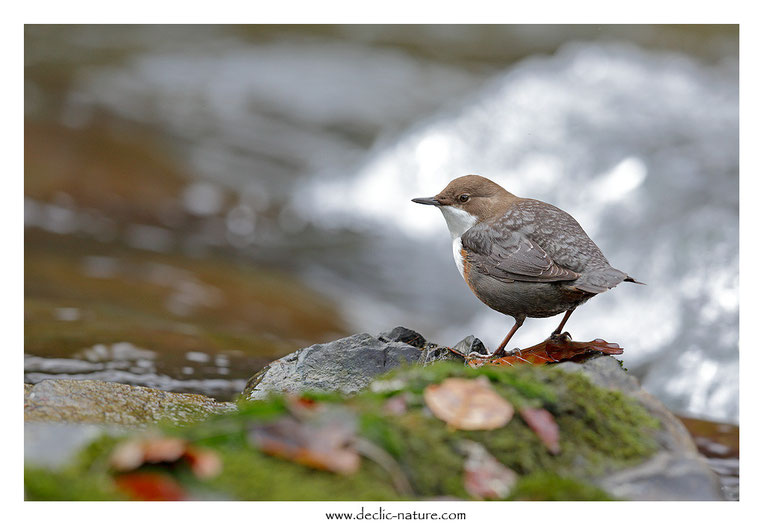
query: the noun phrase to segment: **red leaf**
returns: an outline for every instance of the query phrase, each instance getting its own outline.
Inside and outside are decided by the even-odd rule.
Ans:
[[[526,364],[541,365],[547,363],[553,363],[572,359],[584,355],[596,352],[612,355],[622,354],[624,349],[615,343],[609,343],[600,339],[596,339],[589,342],[575,342],[563,337],[548,339],[534,346],[511,353],[506,356],[492,359],[472,358],[466,361],[469,365],[475,367],[484,365],[509,366],[520,364]]]
[[[250,430],[249,436],[252,443],[264,453],[282,458],[314,468],[345,474],[352,474],[360,468],[360,456],[353,446],[355,435],[355,420],[351,415],[329,413],[308,421],[301,421],[292,416],[286,416],[272,422],[255,424]]]
[[[111,466],[120,471],[129,471],[137,468],[146,463],[171,463],[177,461],[185,452],[187,445],[186,441],[175,437],[158,437],[154,436],[140,439],[133,439],[122,443],[117,446],[111,456]]]
[[[553,454],[560,454],[559,435],[559,428],[552,414],[542,408],[526,408],[519,411],[523,419],[528,425],[539,437],[548,450]]]
[[[465,440],[460,444],[462,449],[467,455],[464,465],[464,475],[463,479],[465,490],[473,497],[483,499],[503,499],[507,497],[516,483],[518,478],[516,473],[502,464],[494,457],[479,443]]]
[[[164,464],[173,465],[182,460],[187,461],[193,473],[200,479],[214,477],[222,470],[222,464],[220,458],[216,452],[192,446],[182,439],[174,437],[163,437],[151,436],[151,437],[132,439],[118,445],[113,452],[110,459],[111,465],[115,470],[125,472],[135,470],[146,464]]]
[[[160,473],[137,472],[133,473],[122,474],[116,477],[115,481],[118,487],[129,496],[132,500],[155,501],[174,501],[185,500],[186,496],[184,491],[170,476]]]

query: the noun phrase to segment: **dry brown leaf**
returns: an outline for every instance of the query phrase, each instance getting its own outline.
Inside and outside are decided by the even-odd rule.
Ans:
[[[301,421],[292,416],[285,416],[271,422],[257,424],[251,427],[249,435],[251,442],[264,453],[282,458],[314,468],[345,474],[352,474],[360,468],[360,457],[353,444],[355,437],[355,423],[351,416],[343,414],[332,415],[328,414],[312,421]]]
[[[486,450],[482,444],[465,440],[460,443],[460,447],[467,456],[464,465],[464,475],[463,479],[465,490],[473,497],[483,499],[503,499],[507,497],[518,480],[516,473],[502,464]]]
[[[144,461],[148,463],[173,462],[179,459],[185,453],[187,446],[187,442],[182,439],[174,437],[157,437],[143,441]]]
[[[146,463],[160,463],[164,462],[171,463],[178,460],[185,452],[187,445],[185,440],[173,437],[149,437],[147,438],[130,440],[122,443],[117,446],[111,456],[111,464],[114,469],[121,471],[129,471],[137,468]]]
[[[540,365],[569,360],[599,352],[609,355],[623,354],[623,349],[616,343],[609,343],[600,339],[596,339],[589,342],[576,342],[563,337],[548,339],[540,343],[522,350],[517,350],[505,356],[493,358],[469,357],[466,362],[473,367],[478,367],[483,365],[504,366],[511,366],[521,364],[527,364]]]
[[[222,462],[218,454],[213,451],[189,445],[187,441],[176,437],[151,437],[129,440],[118,445],[113,452],[110,459],[111,465],[115,470],[125,472],[135,470],[146,464],[173,464],[182,460],[187,461],[193,473],[200,479],[214,477],[222,471]]]
[[[520,414],[523,419],[528,425],[539,437],[548,450],[553,454],[560,454],[559,435],[559,427],[554,419],[553,415],[543,408],[525,408],[520,410]]]
[[[477,379],[449,378],[438,384],[429,385],[424,392],[424,399],[428,407],[436,417],[444,421],[452,427],[464,430],[484,430],[500,428],[507,424],[512,418],[514,411],[511,404],[495,392],[486,378],[482,377]]]

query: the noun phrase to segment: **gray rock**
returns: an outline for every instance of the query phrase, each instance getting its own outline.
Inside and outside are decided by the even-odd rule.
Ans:
[[[65,422],[31,421],[24,424],[24,455],[25,463],[39,467],[44,467],[55,469],[63,466],[83,447],[104,433],[119,435],[127,433],[131,428],[116,426],[110,426]]]
[[[62,380],[46,380],[34,385],[24,384],[24,450],[25,462],[31,465],[55,468],[62,466],[83,446],[103,433],[116,434],[126,434],[159,422],[185,423],[202,419],[210,415],[235,409],[235,405],[231,403],[222,403],[202,395],[166,392],[156,389],[102,381],[66,379]]]
[[[678,501],[723,500],[719,480],[703,459],[689,453],[685,454],[674,452],[661,451],[646,462],[636,467],[617,472],[601,479],[599,485],[614,496],[624,499],[642,501]]]
[[[270,364],[250,378],[243,394],[248,400],[263,399],[271,392],[336,391],[346,394],[352,394],[364,388],[376,377],[398,366],[414,363],[427,364],[444,359],[462,359],[446,348],[427,343],[421,335],[409,329],[398,327],[382,333],[376,339],[368,334],[357,334],[328,343],[318,344],[298,350]]]
[[[604,489],[619,498],[634,500],[722,500],[721,485],[706,461],[698,452],[689,434],[679,420],[660,402],[642,388],[636,379],[628,375],[614,357],[597,355],[582,362],[565,362],[554,365],[568,372],[584,374],[595,384],[608,389],[617,390],[638,400],[662,425],[655,435],[660,448],[658,453],[640,465],[603,476],[597,483]],[[260,399],[275,391],[300,391],[309,390],[336,391],[351,394],[363,389],[377,376],[399,365],[410,363],[425,365],[444,359],[464,360],[447,347],[428,342],[417,332],[401,327],[397,327],[374,338],[367,334],[358,334],[332,342],[304,348],[272,363],[251,379],[244,394],[249,399]],[[473,352],[487,354],[481,340],[469,335],[452,348],[463,354]]]
[[[436,344],[427,343],[424,348],[417,363],[420,365],[425,366],[429,365],[435,362],[446,360],[464,362],[464,358],[455,353],[447,347],[440,346]]]
[[[465,355],[468,355],[474,353],[485,355],[490,354],[482,342],[482,341],[472,335],[469,335],[455,345],[453,348]]]
[[[102,432],[123,433],[161,421],[183,423],[235,408],[234,404],[222,403],[200,395],[164,392],[156,389],[89,380],[46,380],[38,384],[24,386],[25,412],[25,459],[31,464],[57,467],[88,442]],[[554,365],[567,372],[584,374],[595,384],[608,389],[620,391],[641,403],[661,423],[656,435],[660,450],[648,460],[632,468],[607,473],[596,481],[602,488],[619,498],[634,500],[719,500],[723,498],[719,480],[699,453],[683,424],[659,401],[643,389],[635,379],[627,374],[615,358],[608,356],[596,356],[581,362],[566,362]],[[403,364],[426,364],[445,359],[463,360],[452,349],[427,342],[420,334],[401,326],[374,337],[368,334],[358,334],[335,341],[304,348],[273,362],[250,380],[244,394],[249,399],[259,399],[274,391],[296,391],[315,390],[354,393],[364,388],[377,376]],[[460,353],[485,352],[484,344],[470,335],[453,347]]]
[[[357,334],[342,339],[301,349],[273,362],[249,380],[244,392],[245,397],[250,400],[264,398],[271,392],[294,392],[310,390],[319,391],[337,391],[347,394],[354,393],[364,388],[374,377],[402,364],[416,363],[422,351],[416,347],[397,341],[384,341],[367,334]]]
[[[181,423],[200,419],[215,413],[233,410],[236,405],[229,403],[222,403],[208,397],[195,394],[173,393],[151,388],[102,381],[65,379],[61,380],[45,380],[28,388],[25,384],[24,407],[25,421],[107,424],[131,426],[143,426],[162,421]]]
[[[391,330],[379,334],[378,339],[385,342],[401,342],[423,350],[427,342],[423,336],[415,331],[404,327],[399,326]]]
[[[603,488],[618,497],[631,500],[723,500],[720,481],[704,457],[700,455],[690,435],[684,426],[659,400],[643,389],[635,378],[628,375],[616,358],[599,355],[582,362],[563,362],[554,366],[566,371],[584,374],[596,385],[613,390],[617,390],[635,399],[647,409],[661,424],[655,438],[662,450],[646,462],[636,467],[601,478],[600,484]]]
[[[598,354],[591,358],[581,362],[568,361],[553,365],[556,367],[567,372],[579,372],[584,374],[595,384],[601,387],[613,390],[618,390],[628,394],[632,393],[641,389],[638,381],[633,377],[628,375],[618,360],[612,357]]]

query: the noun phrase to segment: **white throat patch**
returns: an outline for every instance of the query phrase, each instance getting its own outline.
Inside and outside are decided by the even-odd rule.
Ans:
[[[478,219],[477,217],[461,209],[451,206],[441,206],[440,209],[445,219],[453,240],[454,239],[460,238],[463,234],[477,223]]]
[[[462,248],[461,236],[468,230],[477,223],[478,218],[461,209],[450,206],[441,206],[440,209],[445,219],[452,237],[452,247],[454,259],[457,267],[461,275],[466,279],[464,275],[464,266],[461,253]]]

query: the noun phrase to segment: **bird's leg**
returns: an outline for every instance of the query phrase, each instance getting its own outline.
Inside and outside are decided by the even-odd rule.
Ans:
[[[566,311],[566,312],[561,322],[557,328],[553,332],[550,337],[550,339],[555,339],[559,337],[564,326],[568,320],[575,308]]]
[[[515,323],[505,338],[496,350],[491,354],[487,356],[483,356],[483,358],[487,357],[489,358],[500,357],[505,354],[505,347],[511,338],[519,328],[523,325],[526,316],[519,316],[515,318]]]

